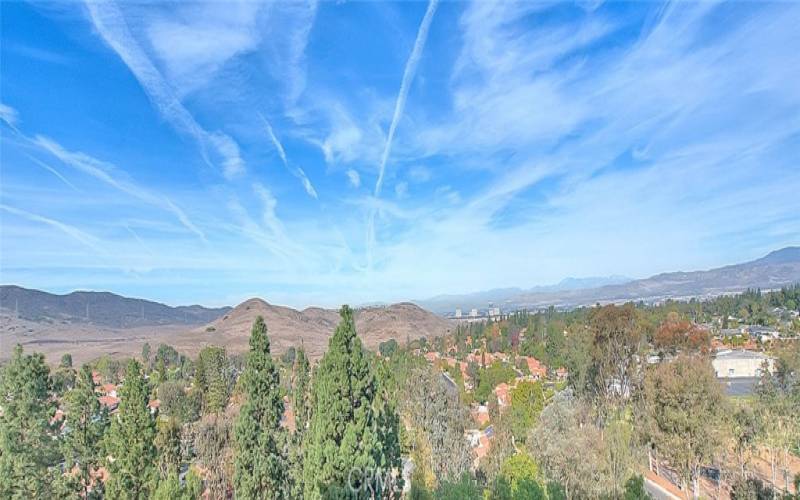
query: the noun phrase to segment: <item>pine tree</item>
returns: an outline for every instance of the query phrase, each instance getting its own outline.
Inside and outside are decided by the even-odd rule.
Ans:
[[[51,390],[48,368],[41,354],[23,355],[22,346],[16,345],[10,362],[0,372],[0,449],[0,498],[43,498],[48,496],[53,475],[52,467],[58,462],[49,422],[55,408],[50,396]]]
[[[292,392],[292,405],[295,416],[295,431],[292,437],[292,445],[289,451],[289,458],[291,469],[291,483],[292,487],[291,496],[295,498],[303,498],[303,453],[305,433],[309,415],[308,393],[310,383],[309,362],[302,347],[296,351],[294,371],[294,382]]]
[[[103,460],[102,447],[102,439],[108,425],[108,418],[106,410],[102,408],[94,392],[94,384],[90,367],[84,364],[79,373],[74,387],[66,397],[65,433],[62,446],[67,471],[76,468],[74,474],[66,474],[68,489],[77,496],[90,499],[90,489],[94,496],[99,497],[98,484],[92,487],[92,473],[98,469]]]
[[[284,447],[286,443],[285,431],[279,426],[284,408],[279,386],[279,374],[270,355],[270,346],[265,323],[260,315],[255,321],[251,330],[250,349],[245,370],[242,376],[242,387],[246,398],[236,423],[235,434],[236,448],[234,481],[237,498],[247,499],[262,498],[285,498],[287,494],[287,461]]]
[[[296,356],[293,395],[293,409],[294,409],[297,432],[301,434],[305,431],[309,416],[308,392],[310,387],[310,375],[309,362],[302,347],[297,350]]]
[[[143,377],[140,364],[133,359],[128,364],[124,381],[120,393],[119,413],[113,418],[107,441],[107,448],[111,458],[107,461],[110,477],[106,485],[107,498],[137,500],[149,497],[156,478],[156,469],[155,464],[157,456],[154,441],[156,430],[155,422],[148,408],[149,396],[147,382]]]
[[[203,349],[198,356],[195,378],[204,395],[204,403],[206,412],[213,413],[218,413],[224,410],[228,402],[229,392],[228,360],[224,348],[211,346]]]
[[[356,334],[352,310],[344,305],[340,312],[342,320],[330,340],[328,350],[316,370],[312,391],[312,412],[306,438],[304,457],[304,498],[317,499],[331,492],[343,492],[350,495],[369,497],[373,493],[380,497],[390,493],[382,489],[378,476],[385,480],[400,464],[399,442],[395,424],[397,417],[385,409],[377,396],[378,385],[367,355]]]
[[[157,461],[159,478],[160,481],[166,480],[170,475],[179,473],[182,460],[182,456],[181,427],[175,418],[169,418],[165,420],[159,420],[157,424],[157,432],[154,441],[156,447],[158,459]]]

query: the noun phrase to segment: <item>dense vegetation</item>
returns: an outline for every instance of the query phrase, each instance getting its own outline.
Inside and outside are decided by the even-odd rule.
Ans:
[[[40,354],[25,354],[20,346],[0,371],[0,498],[161,498],[165,499],[224,498],[481,498],[502,499],[647,498],[642,474],[650,462],[671,470],[686,490],[699,492],[701,479],[712,470],[730,487],[733,498],[766,498],[795,491],[787,465],[800,450],[800,341],[787,341],[757,346],[775,356],[775,372],[766,371],[751,398],[726,397],[710,365],[712,334],[744,324],[771,325],[789,337],[797,334],[800,288],[764,294],[755,291],[705,302],[670,302],[657,306],[631,304],[569,310],[520,311],[498,320],[461,325],[448,337],[381,344],[378,354],[365,350],[356,334],[352,311],[345,306],[325,356],[312,367],[301,347],[278,357],[271,353],[267,326],[260,317],[253,326],[247,355],[230,355],[221,347],[205,347],[194,360],[166,345],[144,346],[140,358],[122,361],[105,356],[76,370],[69,355],[51,369]],[[479,461],[465,435],[491,436],[491,449]],[[526,357],[534,357],[548,367],[547,377],[530,377]],[[770,477],[757,476],[753,464],[757,454],[770,462]],[[511,384],[506,407],[500,408],[495,391],[500,384]],[[97,398],[103,384],[119,384],[117,397]],[[478,425],[470,412],[488,411],[487,422]],[[553,375],[561,366],[568,375],[564,381]],[[431,363],[422,355],[435,352],[440,361]]]

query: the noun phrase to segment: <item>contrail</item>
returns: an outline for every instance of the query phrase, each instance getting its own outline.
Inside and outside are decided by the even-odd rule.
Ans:
[[[293,175],[300,180],[308,194],[317,200],[318,196],[313,186],[304,171],[299,167],[291,166],[288,161],[286,153],[282,145],[275,134],[271,125],[267,118],[262,115],[259,115],[263,121],[269,137],[277,151],[286,169]]]
[[[397,97],[393,116],[383,151],[379,168],[379,173],[374,192],[375,199],[380,196],[384,177],[386,164],[391,151],[393,140],[398,123],[403,113],[410,87],[416,72],[434,15],[438,5],[438,0],[430,0],[426,12],[420,25],[412,51],[406,63],[399,91]],[[372,249],[374,242],[374,228],[375,210],[374,206],[370,213],[368,224],[367,244],[368,256],[368,268],[371,268],[372,260]]]

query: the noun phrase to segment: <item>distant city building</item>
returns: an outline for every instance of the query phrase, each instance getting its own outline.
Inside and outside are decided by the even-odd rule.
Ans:
[[[729,350],[718,352],[712,362],[713,367],[718,378],[727,378],[760,377],[765,363],[771,373],[774,369],[774,359],[762,353],[744,350]]]
[[[492,317],[500,316],[500,308],[498,307],[491,307],[490,309],[489,307],[488,314],[491,318]]]
[[[457,318],[461,318],[462,316],[462,312],[461,308],[456,308],[455,313],[455,317]]]
[[[470,317],[477,317],[478,315],[478,311],[476,308],[472,308],[469,313]]]

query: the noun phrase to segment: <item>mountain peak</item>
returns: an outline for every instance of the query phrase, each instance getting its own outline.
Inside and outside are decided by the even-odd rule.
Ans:
[[[800,262],[800,247],[796,246],[792,246],[776,250],[771,252],[764,257],[756,261],[759,263],[778,264],[792,262]]]

